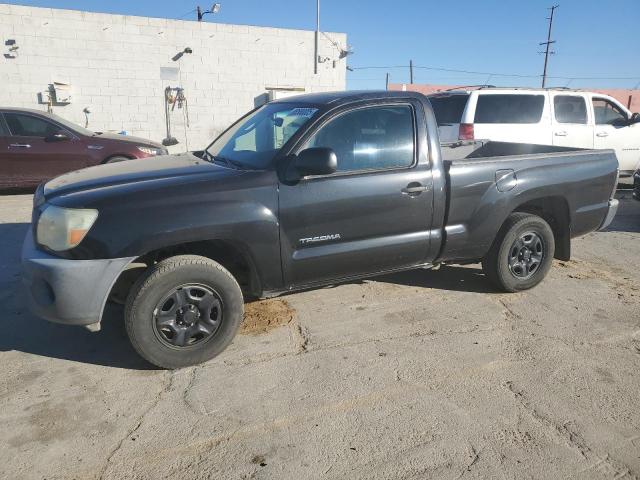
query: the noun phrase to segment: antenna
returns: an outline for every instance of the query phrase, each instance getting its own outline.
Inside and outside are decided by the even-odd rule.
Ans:
[[[542,88],[545,88],[547,76],[548,58],[550,54],[555,54],[555,52],[550,50],[550,46],[556,42],[552,40],[551,41],[552,27],[555,10],[560,6],[556,5],[549,8],[551,11],[550,17],[548,17],[549,23],[548,34],[547,41],[539,44],[540,46],[545,45],[546,47],[544,52],[545,56],[544,67],[542,79]]]

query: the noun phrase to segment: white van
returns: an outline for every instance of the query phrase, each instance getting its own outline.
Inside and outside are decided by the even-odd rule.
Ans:
[[[620,177],[630,177],[640,165],[640,115],[629,111],[615,99],[603,94],[565,89],[537,89],[482,87],[475,90],[454,90],[429,95],[438,122],[441,142],[447,143],[473,139],[564,146],[592,149],[614,149],[619,162]]]

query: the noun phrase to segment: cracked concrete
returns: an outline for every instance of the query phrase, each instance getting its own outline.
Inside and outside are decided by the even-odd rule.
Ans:
[[[142,425],[147,415],[155,409],[162,397],[170,389],[175,373],[173,372],[165,372],[163,382],[153,401],[150,402],[133,427],[127,431],[126,435],[122,437],[113,450],[109,454],[101,471],[99,477],[100,480],[107,478],[106,476],[112,459],[122,448],[125,441],[129,439],[133,439],[135,434]]]
[[[506,478],[633,479],[640,477],[640,270],[640,204],[623,198],[622,208],[610,230],[575,240],[572,262],[555,262],[547,281],[532,291],[509,295],[494,292],[476,266],[446,266],[437,272],[415,271],[252,303],[251,317],[231,347],[213,362],[175,372],[155,371],[138,358],[127,342],[119,308],[111,308],[99,332],[50,324],[28,315],[19,290],[19,247],[30,214],[29,197],[0,197],[0,301],[3,305],[0,356],[4,372],[0,382],[0,478],[23,479],[206,479],[302,479]]]

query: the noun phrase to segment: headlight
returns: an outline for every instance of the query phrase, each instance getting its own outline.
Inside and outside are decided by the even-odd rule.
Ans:
[[[48,205],[40,216],[37,225],[37,239],[38,243],[55,251],[62,251],[71,249],[78,245],[84,238],[98,217],[98,211],[93,209],[71,209]]]
[[[141,146],[137,146],[138,150],[149,155],[160,155],[164,152],[160,149],[149,147]]]

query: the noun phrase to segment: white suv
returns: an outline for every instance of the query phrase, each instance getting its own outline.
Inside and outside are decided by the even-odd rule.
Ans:
[[[447,143],[474,139],[574,147],[592,149],[614,149],[618,158],[621,177],[630,177],[640,165],[640,115],[631,113],[615,99],[604,94],[564,89],[539,89],[482,87],[476,90],[454,90],[429,95],[437,118],[441,143]]]

